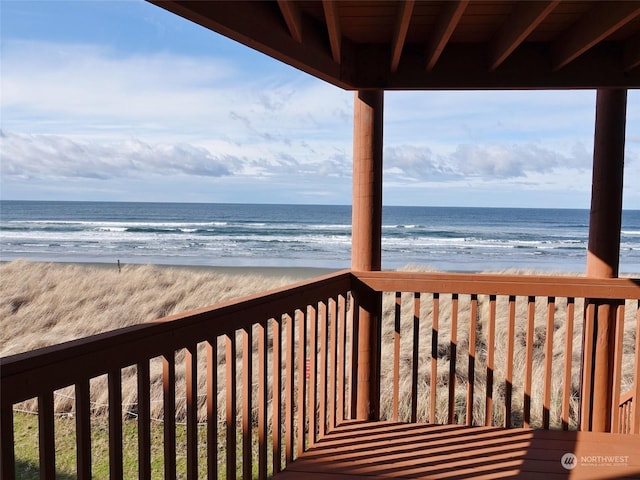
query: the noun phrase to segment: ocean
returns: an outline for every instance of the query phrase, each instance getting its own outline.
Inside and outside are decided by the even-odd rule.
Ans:
[[[3,262],[21,258],[37,261],[182,265],[264,267],[314,267],[336,269],[349,268],[351,249],[351,206],[92,202],[1,201],[0,206],[0,256]],[[383,269],[397,269],[409,265],[427,266],[438,270],[468,272],[514,269],[533,269],[544,271],[581,272],[585,271],[589,212],[585,210],[386,206],[383,211]],[[620,269],[622,273],[640,273],[640,210],[623,213]]]

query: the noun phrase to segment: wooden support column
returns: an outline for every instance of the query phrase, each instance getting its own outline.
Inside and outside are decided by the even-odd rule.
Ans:
[[[384,91],[357,91],[354,98],[354,148],[353,171],[352,234],[352,270],[375,271],[381,269],[382,193],[383,110],[384,98]],[[357,365],[357,390],[355,394],[357,420],[377,419],[379,415],[379,404],[380,320],[382,305],[380,294],[354,289],[355,304],[358,309],[354,318],[357,322],[356,328],[358,336]]]
[[[613,278],[618,276],[621,226],[627,91],[623,89],[602,89],[597,92],[591,208],[586,272],[588,277],[601,278]],[[592,338],[592,354],[584,357],[581,423],[581,429],[604,432],[611,431],[611,421],[612,409],[619,407],[613,404],[613,381],[616,317],[614,304],[593,299],[588,302],[593,305],[595,316],[585,318],[586,339]]]

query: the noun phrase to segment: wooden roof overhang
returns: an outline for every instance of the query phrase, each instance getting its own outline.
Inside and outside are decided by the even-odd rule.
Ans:
[[[383,0],[203,1],[150,0],[158,5],[185,18],[346,90],[384,89],[388,90],[510,89],[625,88],[640,87],[640,1],[589,1],[555,0],[551,1],[477,0],[436,1],[432,0],[387,1]]]

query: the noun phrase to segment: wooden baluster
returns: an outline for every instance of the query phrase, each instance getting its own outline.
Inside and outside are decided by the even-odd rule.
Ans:
[[[176,440],[175,417],[176,402],[175,397],[175,353],[172,351],[167,353],[163,357],[163,395],[164,413],[163,417],[164,425],[163,430],[164,444],[163,448],[164,454],[164,471],[165,479],[171,480],[176,478]]]
[[[419,348],[419,333],[420,311],[420,293],[416,292],[414,296],[413,333],[412,371],[411,396],[411,422],[413,423],[417,422],[417,413],[418,393],[417,389],[418,383],[418,370]]]
[[[337,327],[338,323],[338,302],[335,298],[329,299],[329,315],[330,327],[329,340],[330,348],[328,392],[329,412],[328,427],[330,432],[336,428],[336,420],[338,404],[337,398],[338,396],[338,343]]]
[[[272,373],[272,429],[273,467],[272,469],[274,474],[280,472],[282,463],[282,454],[281,450],[282,438],[281,411],[281,389],[282,367],[282,354],[281,321],[282,317],[272,319],[273,339],[273,345],[272,360],[273,364]]]
[[[307,415],[307,406],[305,402],[306,391],[307,387],[306,372],[307,336],[306,320],[308,315],[308,308],[306,312],[296,311],[296,321],[298,324],[298,353],[297,362],[298,374],[297,425],[296,456],[301,456],[305,450],[306,441],[305,434],[305,430]]]
[[[331,299],[326,302],[321,302],[319,306],[320,350],[319,395],[319,414],[318,437],[322,438],[326,435],[327,415],[327,393],[330,382],[329,373],[327,366],[329,355],[328,332],[329,323],[328,322],[328,305]]]
[[[620,405],[622,369],[622,356],[624,336],[625,302],[618,303],[616,310],[616,325],[614,350],[613,377],[612,392],[613,400],[611,424],[611,431],[615,433],[619,433],[620,423]]]
[[[401,292],[395,292],[395,310],[394,333],[394,344],[393,367],[393,405],[392,420],[396,422],[399,420],[398,415],[398,410],[400,401],[399,396],[400,357],[401,323],[401,306],[402,302],[401,297]]]
[[[476,346],[477,328],[477,318],[478,298],[476,294],[472,294],[470,301],[470,309],[468,351],[468,384],[467,389],[466,422],[467,425],[473,425],[474,419],[474,414],[473,409],[474,403],[475,381]]]
[[[542,414],[543,422],[543,429],[549,429],[550,423],[551,388],[553,349],[555,311],[555,297],[548,297],[547,302],[547,314],[545,342],[545,357],[544,372],[543,399],[543,410]]]
[[[225,335],[226,392],[226,473],[227,479],[236,479],[237,460],[236,455],[237,443],[236,426],[237,408],[236,403],[237,399],[236,380],[236,374],[237,370],[236,361],[236,344],[235,331]]]
[[[0,437],[2,440],[0,443],[0,474],[2,479],[11,479],[15,478],[15,460],[14,437],[13,405],[3,403],[0,412]]]
[[[439,318],[439,306],[440,302],[439,293],[434,293],[433,296],[432,321],[431,336],[431,350],[430,393],[430,410],[429,421],[436,424],[437,387],[438,383],[437,374],[438,348]],[[416,311],[419,312],[419,298],[415,301],[417,301]]]
[[[286,371],[285,386],[285,465],[289,465],[293,460],[294,427],[293,406],[294,384],[294,318],[295,314],[286,316],[286,352],[285,367]]]
[[[458,309],[459,311],[459,295],[454,293],[451,300],[451,325],[450,348],[449,388],[448,401],[448,423],[451,424],[457,423],[456,412],[456,394],[455,390],[456,384],[456,371],[457,349]]]
[[[218,353],[217,338],[215,337],[207,342],[206,347],[207,369],[207,468],[207,476],[208,480],[217,480],[218,476],[218,407],[217,399],[218,395]]]
[[[149,360],[138,363],[137,368],[138,390],[138,442],[139,476],[140,480],[151,480],[151,442],[150,419],[150,379]]]
[[[573,343],[574,317],[575,313],[575,299],[571,297],[567,299],[565,330],[565,334],[564,371],[563,380],[561,421],[563,430],[568,430],[570,421],[570,406],[572,379],[571,375],[572,367]]]
[[[109,461],[110,469],[109,474],[111,480],[123,479],[123,447],[122,424],[122,405],[121,370],[109,372],[108,377],[109,419]]]
[[[253,368],[252,341],[253,336],[252,331],[252,326],[242,329],[242,338],[243,342],[242,351],[242,451],[242,468],[244,480],[251,480],[253,463],[252,452],[252,432],[251,427],[252,405],[252,372]]]
[[[198,419],[197,406],[198,398],[197,385],[198,381],[197,376],[197,345],[193,344],[186,348],[185,354],[186,380],[186,408],[187,462],[187,479],[194,480],[198,478]]]
[[[259,363],[258,368],[258,470],[259,480],[266,480],[267,476],[267,417],[268,395],[268,362],[267,335],[268,319],[257,324],[258,338],[258,359]],[[274,424],[273,428],[277,428]]]
[[[337,400],[337,416],[336,423],[338,424],[343,422],[345,418],[345,407],[346,385],[345,373],[346,365],[346,297],[341,295],[339,298],[338,318],[337,361],[337,387],[338,391]]]
[[[523,418],[524,428],[531,428],[531,409],[533,358],[533,348],[535,317],[535,302],[536,300],[534,296],[528,296],[528,303],[527,325],[526,334],[525,372],[524,387]]]
[[[53,390],[43,394],[38,397],[38,411],[39,443],[40,479],[52,479],[56,477],[55,454],[54,410],[54,399]]]
[[[509,296],[508,303],[508,315],[507,338],[507,350],[505,370],[505,396],[504,419],[504,428],[511,428],[512,405],[513,383],[513,368],[514,354],[515,332],[515,322],[516,300],[516,296]]]
[[[88,479],[92,477],[92,470],[91,425],[91,416],[90,387],[89,378],[80,382],[75,385],[76,421],[76,450],[77,474],[78,478],[84,478]]]
[[[485,408],[485,426],[489,426],[493,425],[493,384],[495,364],[495,339],[496,317],[496,295],[490,295],[489,302],[489,313],[487,338],[486,383]]]

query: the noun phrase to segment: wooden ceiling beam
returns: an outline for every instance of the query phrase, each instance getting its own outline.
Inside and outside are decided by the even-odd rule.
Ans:
[[[324,12],[333,60],[340,65],[341,62],[341,30],[337,10],[337,6],[335,0],[323,0],[322,4]]]
[[[631,70],[640,66],[640,34],[639,34],[626,41],[623,48],[623,67],[625,71]]]
[[[391,71],[393,72],[397,71],[402,51],[406,38],[413,10],[415,4],[415,0],[407,0],[400,4],[392,42],[391,57]]]
[[[629,22],[640,15],[640,1],[612,1],[598,3],[575,24],[552,44],[552,54],[553,70],[556,71],[564,67],[579,56]]]
[[[517,5],[501,29],[496,35],[489,46],[490,64],[489,69],[492,71],[501,65],[506,59],[537,27],[554,9],[561,2],[558,0],[545,2],[535,1],[524,1],[517,4]]]
[[[458,0],[458,1],[446,3],[444,10],[438,19],[426,49],[426,57],[427,61],[426,68],[429,71],[433,69],[443,51],[470,0]]]
[[[302,43],[302,28],[301,13],[299,7],[294,2],[287,0],[278,0],[278,5],[292,37],[297,43]]]

